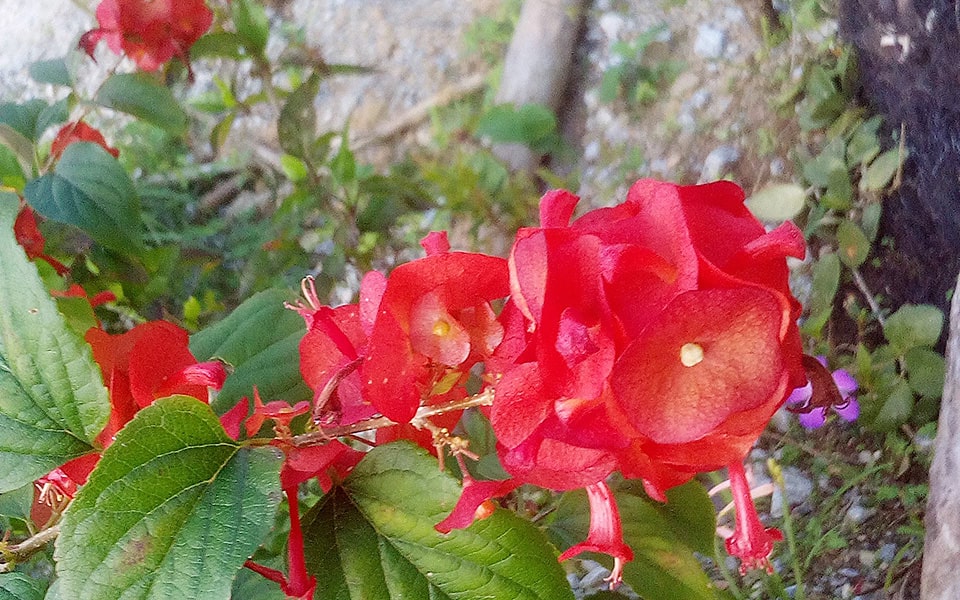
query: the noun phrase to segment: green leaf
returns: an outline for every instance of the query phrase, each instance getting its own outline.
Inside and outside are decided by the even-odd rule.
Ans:
[[[914,395],[907,381],[901,380],[894,386],[887,397],[883,399],[881,407],[874,420],[874,427],[881,430],[888,431],[895,429],[907,421],[913,409],[914,403]]]
[[[847,146],[847,161],[850,166],[866,163],[873,159],[880,151],[880,146],[878,134],[879,128],[882,122],[882,117],[876,116],[858,125]]]
[[[237,31],[243,40],[245,48],[252,54],[262,55],[266,47],[269,35],[269,22],[264,8],[258,3],[248,0],[234,0],[231,4],[233,21]]]
[[[934,398],[940,398],[944,390],[945,370],[944,356],[928,348],[916,347],[905,352],[904,358],[909,385],[918,395]]]
[[[852,268],[857,268],[865,261],[870,251],[870,243],[863,231],[856,224],[849,220],[845,219],[838,224],[836,235],[839,248],[838,249],[839,258],[844,264]]]
[[[42,600],[44,596],[44,590],[40,583],[25,575],[20,573],[5,573],[0,575],[0,600]]]
[[[223,320],[193,335],[190,342],[191,352],[201,361],[219,358],[233,366],[234,370],[225,383],[214,402],[214,409],[222,413],[232,407],[241,397],[252,395],[253,385],[257,386],[263,398],[282,399],[292,402],[312,398],[312,393],[303,381],[299,371],[299,343],[306,331],[303,319],[295,312],[284,307],[284,303],[294,299],[288,291],[273,289],[260,292],[244,302]]]
[[[8,149],[16,159],[23,174],[32,173],[32,167],[34,159],[34,147],[32,142],[11,126],[5,123],[0,123],[0,143]]]
[[[44,60],[31,63],[28,68],[29,75],[37,82],[70,87],[73,85],[73,80],[64,58],[58,58],[56,59]]]
[[[42,283],[34,265],[28,261],[21,247],[16,243],[12,230],[20,203],[14,194],[0,194],[0,492],[14,490],[34,480],[67,461],[92,451],[94,439],[106,423],[109,411],[107,392],[102,384],[99,367],[94,363],[89,346],[67,327]]]
[[[512,105],[507,104],[496,106],[487,111],[481,118],[477,126],[476,135],[490,138],[493,142],[510,143],[518,143],[533,147],[537,146],[552,134],[556,133],[556,118],[552,111],[545,106],[536,104],[526,104],[518,109]]]
[[[134,116],[144,121],[161,128],[174,135],[179,135],[187,131],[188,117],[169,89],[150,76],[142,73],[122,73],[113,75],[104,82],[97,94],[95,100],[102,105]]]
[[[239,60],[244,57],[244,40],[238,33],[222,31],[205,34],[190,48],[190,59],[195,60],[206,57],[215,57],[235,59]]]
[[[278,122],[278,137],[281,148],[284,152],[298,158],[308,161],[312,160],[311,148],[316,137],[316,111],[314,105],[314,100],[318,94],[321,77],[319,73],[313,72],[309,78],[292,92],[281,110]]]
[[[891,344],[901,352],[916,346],[933,346],[938,341],[944,322],[944,316],[942,311],[936,307],[928,305],[914,305],[908,304],[903,306],[888,318],[884,327],[884,335]]]
[[[655,598],[659,600],[714,600],[714,594],[711,583],[694,554],[695,550],[711,552],[715,527],[714,510],[701,485],[694,483],[683,486],[682,491],[671,490],[667,505],[660,505],[631,491],[631,486],[615,492],[624,532],[624,541],[634,550],[634,559],[624,567],[624,581],[643,597]],[[589,507],[585,492],[580,490],[564,494],[552,518],[549,533],[563,549],[585,540],[589,529]],[[598,556],[601,562],[611,563],[606,557]],[[668,508],[674,502],[683,506]]]
[[[803,175],[808,182],[818,187],[827,188],[831,181],[831,175],[838,170],[846,172],[845,153],[845,147],[842,139],[834,139],[827,144],[818,156],[806,162],[803,166]]]
[[[34,501],[34,485],[30,483],[14,490],[0,494],[0,516],[19,519],[25,521],[30,520],[31,509]]]
[[[37,123],[40,115],[49,105],[42,100],[36,99],[20,104],[8,103],[0,104],[0,122],[9,126],[18,132],[31,143],[35,143],[42,132],[37,131]]]
[[[20,157],[0,140],[0,185],[22,191],[26,183],[25,173],[29,171],[32,159],[31,157]],[[0,130],[7,126],[0,125]]]
[[[118,435],[64,515],[54,555],[63,596],[78,600],[145,599],[228,600],[234,576],[271,528],[280,497],[279,480],[281,457],[272,447],[242,447],[227,436],[210,407],[192,397],[176,396],[160,400],[140,411]]]
[[[488,518],[445,535],[435,531],[434,526],[452,510],[460,494],[460,485],[451,476],[438,470],[435,457],[405,441],[374,448],[354,470],[340,489],[329,494],[304,517],[308,569],[322,578],[323,584],[318,587],[316,600],[339,599],[390,600],[404,598],[470,599],[491,598],[562,600],[573,598],[553,547],[533,524],[503,509]]]
[[[900,166],[901,162],[900,152],[898,148],[894,148],[881,154],[872,161],[864,174],[861,182],[861,186],[868,191],[878,191],[887,187]]]
[[[850,178],[849,172],[845,169],[835,169],[828,175],[828,184],[821,200],[824,206],[828,208],[840,211],[844,211],[850,209],[853,203],[853,188]]]
[[[796,217],[804,207],[806,195],[805,191],[801,186],[794,184],[772,184],[766,186],[752,195],[746,203],[751,212],[759,219],[763,221],[784,221]]]
[[[838,256],[834,253],[829,253],[822,256],[814,265],[812,271],[811,295],[808,303],[810,314],[817,314],[832,308],[835,296],[838,288],[841,268]]]
[[[25,189],[25,196],[29,204],[41,214],[49,219],[78,227],[105,246],[125,253],[142,248],[138,197],[130,177],[117,160],[98,144],[87,142],[76,142],[67,147],[52,173],[48,173],[28,183]]]

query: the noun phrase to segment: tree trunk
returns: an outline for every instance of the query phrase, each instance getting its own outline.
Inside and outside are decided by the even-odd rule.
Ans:
[[[960,600],[960,281],[958,281],[951,306],[946,358],[947,368],[944,393],[940,411],[934,458],[930,473],[930,490],[925,519],[926,533],[921,585],[921,600]]]

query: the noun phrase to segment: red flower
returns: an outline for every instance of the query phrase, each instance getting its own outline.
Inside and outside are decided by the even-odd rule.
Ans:
[[[174,324],[162,321],[142,323],[124,334],[112,335],[95,328],[88,330],[86,339],[93,349],[94,358],[100,366],[105,382],[110,392],[111,412],[108,424],[98,437],[98,441],[105,446],[109,445],[114,435],[140,410],[162,397],[177,394],[192,396],[204,402],[208,402],[208,388],[220,389],[227,375],[222,363],[215,361],[199,363],[190,351],[188,333]]]
[[[108,45],[115,54],[127,54],[142,70],[154,71],[176,55],[189,68],[188,49],[212,26],[213,14],[203,0],[102,0],[96,11],[99,28],[87,32],[81,37],[80,47],[92,57],[94,49],[101,39],[106,39]]]
[[[321,305],[309,281],[305,286],[306,303],[293,307],[305,317],[309,330],[300,345],[301,371],[305,380],[315,391],[317,410],[333,412],[331,417],[340,423],[354,422],[378,412],[399,424],[409,423],[421,405],[448,393],[476,362],[492,354],[504,335],[489,303],[508,294],[507,261],[486,255],[448,251],[445,234],[433,234],[424,239],[429,256],[396,267],[388,279],[376,272],[366,274],[361,285],[359,304],[332,308]]]
[[[61,276],[67,273],[70,269],[59,261],[45,253],[45,240],[38,228],[35,214],[29,206],[24,205],[17,217],[14,224],[14,234],[17,241],[24,249],[27,256],[32,260],[41,259],[47,262]]]
[[[724,542],[728,553],[741,559],[740,570],[742,574],[751,569],[763,568],[769,573],[773,572],[769,559],[774,543],[783,539],[782,533],[775,528],[765,528],[759,520],[750,492],[743,465],[739,461],[728,465],[728,470],[735,507],[736,517],[736,532]]]
[[[62,154],[70,144],[77,142],[90,142],[98,144],[115,158],[119,156],[119,150],[109,146],[101,133],[81,120],[73,123],[69,123],[63,126],[58,132],[51,145],[50,155],[53,160],[59,159]]]
[[[622,582],[622,571],[625,564],[633,559],[632,549],[624,543],[620,515],[611,491],[605,483],[600,482],[586,487],[590,509],[590,525],[587,540],[571,547],[561,554],[557,560],[566,560],[582,552],[601,552],[614,557],[614,567],[607,580],[614,588]]]
[[[743,205],[743,191],[729,182],[685,187],[643,179],[632,187],[624,204],[591,211],[568,225],[578,199],[567,191],[548,192],[541,201],[541,227],[519,231],[509,259],[512,308],[501,314],[507,344],[487,363],[490,379],[498,380],[491,418],[503,467],[518,480],[555,489],[588,488],[596,521],[584,548],[606,548],[620,565],[630,558],[619,540],[619,518],[602,497],[603,478],[616,469],[629,478],[640,478],[651,496],[665,501],[664,491],[691,478],[696,472],[711,471],[741,460],[789,391],[805,382],[796,320],[800,308],[788,289],[786,257],[804,255],[803,235],[790,223],[768,233]]]

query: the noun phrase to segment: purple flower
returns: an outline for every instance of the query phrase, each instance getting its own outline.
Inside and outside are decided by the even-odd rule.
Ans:
[[[810,381],[805,386],[794,389],[786,401],[789,411],[797,413],[800,424],[807,429],[815,429],[821,427],[826,421],[828,406],[845,422],[851,422],[857,419],[859,415],[859,405],[853,393],[858,389],[858,384],[855,378],[847,371],[843,369],[838,369],[831,372],[833,382],[839,392],[842,402],[823,405],[811,402],[814,396],[813,385]],[[827,366],[825,357],[819,355],[816,360],[825,367]]]

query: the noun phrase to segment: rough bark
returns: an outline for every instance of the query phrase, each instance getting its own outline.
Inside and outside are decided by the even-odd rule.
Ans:
[[[899,132],[903,129],[909,154],[904,164],[903,185],[885,201],[880,236],[887,241],[877,249],[879,267],[865,272],[875,292],[884,296],[893,307],[907,302],[931,303],[946,309],[948,295],[960,266],[960,104],[955,100],[960,81],[960,5],[957,0],[840,0],[841,34],[857,48],[864,99],[885,117],[888,131]]]
[[[534,103],[545,105],[555,113],[560,109],[570,70],[573,63],[582,15],[586,5],[586,0],[526,0],[508,50],[496,99],[497,103],[511,103],[517,106]],[[516,171],[533,171],[539,164],[540,156],[522,144],[498,144],[494,149],[495,154]]]
[[[934,459],[930,473],[930,491],[925,518],[926,534],[922,572],[921,600],[960,600],[960,282],[959,280],[952,301],[947,349],[947,372],[940,412]]]

